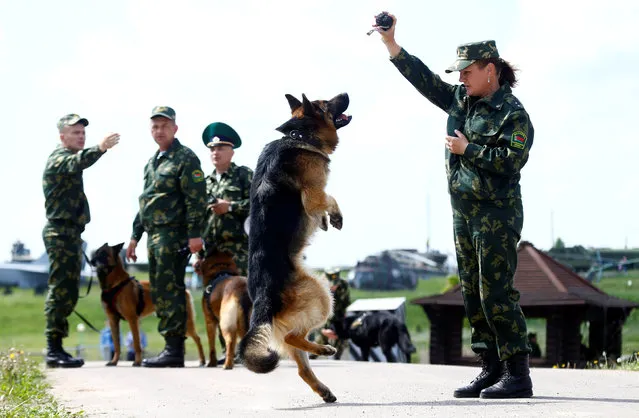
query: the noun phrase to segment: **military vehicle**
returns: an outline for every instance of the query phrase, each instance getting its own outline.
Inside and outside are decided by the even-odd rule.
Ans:
[[[5,294],[11,293],[13,288],[34,289],[34,293],[39,294],[43,294],[48,289],[49,261],[46,252],[37,259],[32,258],[30,250],[19,240],[12,245],[11,261],[0,264],[0,288],[2,288]],[[83,258],[81,281],[87,281],[92,274],[91,269]],[[83,241],[82,250],[86,252],[87,243]]]
[[[436,251],[430,251],[426,253],[421,253],[413,249],[384,250],[381,253],[367,256],[364,260],[357,262],[356,266],[349,272],[349,283],[353,288],[371,290],[390,290],[415,289],[419,279],[426,279],[431,277],[447,275],[446,265],[447,255]]]
[[[625,271],[639,266],[639,249],[625,249],[621,250],[602,248],[587,249],[582,246],[576,246],[572,247],[564,247],[560,248],[554,247],[545,252],[550,256],[567,267],[580,274],[588,280],[597,282],[601,279],[603,271],[608,270],[618,270]]]

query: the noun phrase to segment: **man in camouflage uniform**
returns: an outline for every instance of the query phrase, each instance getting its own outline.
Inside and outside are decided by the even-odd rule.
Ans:
[[[346,314],[346,310],[350,304],[350,289],[347,281],[340,277],[340,269],[325,270],[325,275],[329,282],[331,292],[333,296],[334,303],[333,308],[333,315],[329,319],[322,329],[314,332],[314,341],[318,344],[330,344],[338,350],[333,357],[336,361],[340,359],[348,341],[347,331],[344,328],[344,322]]]
[[[133,223],[133,231],[126,258],[136,260],[135,249],[144,232],[148,233],[147,242],[151,295],[156,307],[156,314],[159,319],[158,330],[165,340],[165,349],[157,356],[143,361],[142,367],[184,367],[184,344],[187,318],[185,284],[184,279],[189,253],[196,253],[203,248],[202,232],[206,203],[206,193],[204,177],[199,160],[193,151],[179,142],[175,135],[177,128],[175,111],[170,107],[158,106],[153,109],[151,117],[151,133],[159,148],[146,165],[144,171],[144,190],[139,199],[139,210]]]
[[[235,150],[241,146],[241,139],[237,132],[228,125],[220,122],[209,124],[205,129],[202,136],[203,143],[210,149],[211,160],[215,168],[211,174],[206,177],[206,184],[208,200],[208,216],[206,230],[204,238],[207,246],[213,246],[222,251],[228,251],[233,254],[235,262],[241,275],[247,275],[248,269],[248,237],[243,225],[249,213],[250,204],[249,195],[253,172],[249,167],[239,166],[231,161]]]
[[[49,261],[49,269],[48,292],[45,303],[46,331],[47,345],[46,364],[50,367],[79,367],[84,364],[83,360],[74,358],[62,348],[62,339],[68,337],[68,323],[67,318],[75,308],[78,299],[82,260],[82,245],[81,234],[90,220],[90,211],[83,184],[83,170],[91,166],[108,150],[119,142],[119,135],[114,133],[105,137],[98,145],[85,149],[85,128],[88,124],[88,120],[75,114],[68,114],[60,119],[57,125],[61,143],[48,158],[43,176],[43,185],[47,222],[43,230],[43,239]]]
[[[517,264],[517,247],[523,224],[523,208],[519,183],[520,171],[527,162],[535,131],[527,113],[510,89],[518,82],[511,65],[499,57],[495,41],[477,42],[458,46],[457,60],[446,72],[459,71],[461,85],[451,85],[443,81],[416,57],[410,55],[395,42],[394,35],[396,21],[393,16],[393,26],[386,31],[377,28],[391,56],[391,61],[408,81],[431,102],[448,113],[446,144],[446,168],[453,212],[454,232],[459,273],[466,313],[471,325],[471,348],[483,359],[482,373],[469,385],[455,390],[454,397],[516,398],[533,396],[528,364],[530,349],[527,340],[527,327],[519,302],[520,295],[514,286],[514,276]]]

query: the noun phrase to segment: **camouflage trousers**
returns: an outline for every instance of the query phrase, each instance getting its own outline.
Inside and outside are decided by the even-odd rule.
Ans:
[[[521,199],[512,199],[493,201],[477,201],[452,199],[454,237],[462,294],[466,312],[471,328],[471,347],[475,353],[497,349],[502,361],[519,352],[530,353],[530,348],[527,341],[527,328],[525,318],[519,305],[520,293],[514,288],[514,276],[517,264],[517,248],[523,224],[523,208]]]
[[[73,311],[77,303],[79,294],[79,285],[82,263],[82,250],[81,229],[70,225],[62,225],[48,222],[43,230],[43,239],[49,263],[48,293],[46,297],[44,310],[46,321],[45,336],[66,338],[68,334],[68,322],[67,318]]]
[[[236,265],[241,276],[247,276],[248,272],[248,243],[241,243],[225,242],[216,246],[219,251],[227,251],[233,254],[233,259]]]
[[[186,307],[185,269],[188,262],[188,251],[180,251],[188,245],[187,231],[181,231],[174,228],[157,228],[148,232],[147,244],[149,267],[149,279],[151,287],[151,296],[156,308],[156,314],[159,319],[158,332],[164,337],[185,337],[187,314]]]
[[[247,276],[248,274],[248,253],[249,252],[245,251],[244,252],[240,252],[234,253],[233,258],[235,263],[238,268],[239,274],[243,276]]]

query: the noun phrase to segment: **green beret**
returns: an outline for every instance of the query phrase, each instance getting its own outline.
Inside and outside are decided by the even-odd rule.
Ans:
[[[486,40],[488,41],[477,42],[460,45],[457,49],[457,59],[449,68],[445,70],[446,73],[450,73],[454,71],[460,71],[466,68],[475,62],[476,60],[490,58],[499,58],[499,54],[494,40]]]
[[[240,147],[242,142],[240,137],[236,131],[228,125],[222,122],[216,122],[208,125],[204,130],[202,136],[203,143],[210,148],[219,145],[231,145],[234,149]]]

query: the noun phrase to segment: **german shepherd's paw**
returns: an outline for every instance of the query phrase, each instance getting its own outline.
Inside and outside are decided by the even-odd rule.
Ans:
[[[133,362],[132,367],[141,367],[141,362]]]
[[[106,363],[106,366],[117,366],[117,362],[109,361],[110,362]]]
[[[319,227],[321,229],[324,231],[327,231],[328,229],[328,221],[327,216],[323,215],[322,215],[320,220]]]
[[[217,361],[209,361],[206,365],[206,367],[213,368],[217,367]]]
[[[327,403],[334,403],[337,399],[333,393],[327,388],[322,388],[326,390],[321,390],[320,396],[321,396],[323,400]]]
[[[323,349],[320,351],[320,355],[330,356],[336,354],[337,350],[333,346],[329,345],[323,345]]]
[[[341,213],[340,212],[336,212],[335,213],[331,213],[329,214],[330,220],[330,224],[336,229],[340,231],[343,225],[343,218]]]

